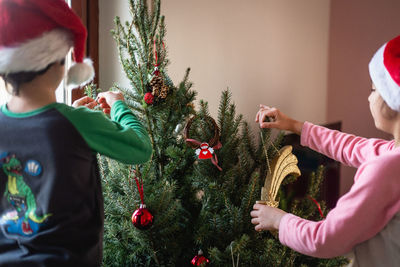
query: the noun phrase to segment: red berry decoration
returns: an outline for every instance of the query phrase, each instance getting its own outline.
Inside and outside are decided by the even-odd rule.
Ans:
[[[145,230],[150,228],[152,226],[153,222],[153,216],[147,209],[145,204],[140,204],[140,206],[132,215],[132,222],[135,227],[141,230]]]
[[[207,266],[208,262],[209,264],[209,259],[206,258],[203,254],[202,250],[199,250],[198,255],[197,255],[192,259],[191,264],[195,266]]]
[[[154,100],[154,95],[152,93],[148,92],[144,95],[144,100],[146,104],[151,105],[153,104]]]

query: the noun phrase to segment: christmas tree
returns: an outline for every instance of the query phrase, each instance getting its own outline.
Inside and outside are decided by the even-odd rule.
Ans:
[[[175,86],[165,71],[168,64],[166,47],[164,41],[166,31],[164,17],[160,15],[160,0],[153,0],[149,6],[146,0],[129,0],[131,20],[123,24],[117,16],[112,34],[118,46],[121,64],[131,84],[131,88],[121,88],[116,85],[116,89],[123,91],[128,105],[148,129],[154,150],[151,162],[135,166],[125,165],[104,157],[99,157],[105,202],[104,266],[183,266],[200,265],[209,261],[211,266],[339,266],[346,262],[343,258],[327,259],[318,259],[301,255],[280,244],[277,236],[268,232],[256,232],[250,221],[250,212],[254,203],[260,198],[260,190],[268,170],[269,162],[277,153],[282,135],[272,140],[270,131],[263,130],[259,145],[241,115],[237,115],[228,90],[222,93],[217,120],[210,116],[207,103],[200,100],[199,110],[195,110],[193,102],[196,95],[188,78],[189,68],[179,84]],[[308,199],[292,200],[285,196],[285,190],[280,190],[281,208],[305,218],[321,219],[314,202]],[[318,193],[322,179],[322,170],[312,177],[308,194],[311,199],[319,199]],[[208,159],[200,159],[202,155],[210,154]],[[320,202],[322,206],[321,212],[325,212],[324,202]],[[137,227],[132,226],[132,219]],[[197,253],[201,250],[203,255]]]

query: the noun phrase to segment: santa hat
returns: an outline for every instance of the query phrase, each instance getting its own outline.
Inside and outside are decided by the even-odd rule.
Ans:
[[[69,86],[76,86],[83,85],[91,81],[94,76],[94,70],[90,59],[84,59],[85,47],[87,32],[79,17],[71,10],[64,0],[0,0],[0,73],[5,74],[21,72],[39,71],[44,69],[50,64],[62,60],[67,54],[72,46],[73,48],[74,65],[69,69],[68,73],[67,82]]]
[[[392,109],[396,111],[400,112],[400,35],[382,46],[375,54],[371,60],[369,64],[369,70],[372,81],[383,99],[388,105]]]

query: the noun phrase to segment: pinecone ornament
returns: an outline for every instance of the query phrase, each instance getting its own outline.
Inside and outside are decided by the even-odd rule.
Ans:
[[[163,78],[161,76],[157,75],[156,75],[151,79],[150,84],[150,85],[152,89],[152,93],[155,97],[159,97],[161,92],[162,87],[164,84]]]
[[[169,89],[169,88],[163,81],[163,85],[162,85],[159,97],[163,99],[165,99],[167,96]]]

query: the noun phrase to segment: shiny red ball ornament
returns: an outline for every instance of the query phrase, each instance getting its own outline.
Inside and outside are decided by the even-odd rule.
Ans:
[[[144,100],[146,104],[151,105],[153,104],[154,100],[154,95],[152,93],[148,92],[144,95]]]
[[[135,227],[141,230],[145,230],[150,228],[152,226],[153,222],[153,216],[147,209],[145,204],[140,204],[140,206],[132,215],[132,222]]]
[[[206,258],[203,254],[202,250],[199,250],[198,255],[197,255],[192,259],[191,264],[195,266],[207,266],[208,262],[209,264],[209,259]]]

